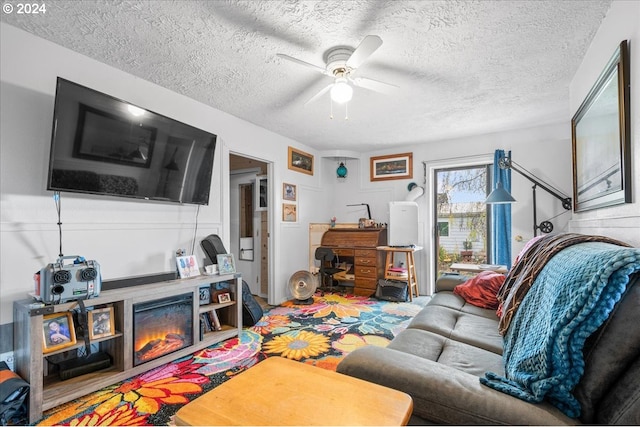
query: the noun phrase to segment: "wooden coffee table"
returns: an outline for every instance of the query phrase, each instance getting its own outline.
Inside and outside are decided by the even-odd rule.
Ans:
[[[175,425],[300,425],[406,425],[412,413],[413,405],[411,397],[405,393],[338,373],[280,357],[271,357],[222,384],[181,408],[175,415]]]

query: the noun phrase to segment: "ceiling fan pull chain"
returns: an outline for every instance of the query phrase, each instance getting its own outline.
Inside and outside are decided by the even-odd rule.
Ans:
[[[349,119],[348,116],[348,103],[349,102],[345,103],[345,121]]]
[[[333,116],[333,102],[331,98],[329,98],[330,104],[330,119],[331,119],[335,118]]]

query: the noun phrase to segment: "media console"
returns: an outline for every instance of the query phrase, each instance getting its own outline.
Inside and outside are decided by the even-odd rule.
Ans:
[[[29,403],[29,422],[34,423],[42,418],[43,412],[79,397],[139,374],[219,342],[240,335],[242,328],[242,280],[240,274],[213,276],[206,275],[185,279],[163,281],[130,287],[104,290],[99,296],[85,301],[86,307],[113,307],[114,334],[92,339],[89,344],[110,356],[112,362],[109,368],[63,380],[51,369],[47,360],[50,356],[66,354],[73,355],[85,346],[83,338],[78,336],[75,344],[57,350],[45,352],[44,337],[45,316],[55,313],[64,313],[76,310],[79,306],[77,300],[41,308],[32,306],[33,299],[14,301],[14,352],[16,372],[30,384]],[[191,330],[192,342],[187,346],[144,363],[135,365],[134,348],[134,306],[147,302],[186,294],[192,294],[193,308]],[[228,281],[233,298],[230,302],[200,304],[200,287]],[[200,325],[201,314],[216,311],[221,324],[219,330],[203,332]]]

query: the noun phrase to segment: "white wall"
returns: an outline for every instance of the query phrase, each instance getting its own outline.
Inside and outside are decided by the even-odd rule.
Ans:
[[[558,118],[560,122],[539,127],[442,141],[416,144],[382,152],[367,153],[358,159],[347,159],[348,176],[344,181],[336,178],[337,159],[331,158],[323,160],[324,188],[332,194],[327,204],[329,208],[319,222],[325,222],[334,214],[340,222],[357,222],[358,218],[366,216],[366,207],[346,207],[349,203],[370,203],[372,216],[378,222],[387,223],[389,218],[387,203],[392,200],[404,200],[408,192],[407,186],[411,181],[425,187],[425,194],[416,200],[419,205],[419,225],[422,232],[422,239],[418,244],[426,249],[415,254],[420,293],[429,293],[433,280],[432,227],[430,215],[433,210],[429,193],[434,184],[430,181],[430,169],[456,165],[460,162],[492,162],[495,149],[512,150],[512,159],[539,178],[560,190],[567,196],[571,196],[572,175],[571,162],[571,134],[569,118]],[[517,201],[512,206],[512,237],[512,259],[519,252],[527,241],[533,237],[533,223],[531,182],[512,171],[512,194]],[[400,153],[413,152],[413,179],[370,182],[369,171],[370,156]],[[560,201],[539,188],[537,194],[537,223],[561,214],[553,220],[554,231],[566,231],[572,213],[562,208]],[[424,182],[424,170],[422,162],[426,162],[427,182]],[[522,236],[522,242],[515,241],[515,236]]]
[[[570,85],[570,115],[573,116],[578,109],[610,58],[622,40],[628,40],[630,53],[630,91],[631,131],[632,203],[594,210],[575,214],[570,225],[571,230],[582,232],[609,235],[640,247],[640,101],[640,2],[633,0],[631,1],[614,1],[607,15],[590,46]]]
[[[319,175],[309,176],[286,169],[287,146],[291,145],[313,154],[313,149],[156,85],[29,34],[6,24],[0,23],[0,107],[1,111],[0,134],[0,326],[12,322],[12,301],[25,298],[33,288],[32,275],[44,266],[56,260],[59,254],[57,219],[51,192],[45,191],[52,123],[56,77],[60,76],[218,135],[210,204],[200,208],[195,249],[200,259],[204,258],[199,247],[199,240],[210,233],[218,233],[229,248],[229,181],[228,156],[230,151],[274,162],[270,194],[279,194],[269,202],[275,204],[271,249],[275,260],[271,281],[275,291],[270,293],[270,303],[278,303],[287,299],[286,283],[291,274],[307,265],[306,251],[296,250],[290,242],[300,242],[303,246],[308,240],[308,232],[303,222],[290,226],[281,225],[280,196],[283,181],[294,183],[319,192]],[[75,254],[99,261],[104,279],[172,271],[174,267],[172,255],[177,247],[190,250],[194,238],[196,207],[114,198],[84,196],[62,193],[63,252],[66,256]],[[304,222],[322,203],[307,197]]]

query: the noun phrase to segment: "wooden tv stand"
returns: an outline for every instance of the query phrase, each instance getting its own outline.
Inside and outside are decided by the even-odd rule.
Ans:
[[[29,403],[29,423],[34,423],[42,418],[43,412],[72,400],[179,358],[216,343],[239,335],[242,330],[242,279],[240,274],[204,276],[166,281],[124,288],[102,291],[99,297],[85,300],[86,307],[106,305],[114,307],[115,335],[91,340],[92,347],[96,343],[99,350],[108,353],[112,360],[112,366],[107,369],[86,374],[63,381],[55,374],[48,374],[47,357],[57,354],[73,352],[85,346],[81,336],[73,346],[43,354],[43,317],[49,313],[62,313],[77,309],[80,305],[75,301],[37,308],[29,307],[35,300],[29,299],[14,302],[14,355],[16,372],[30,384]],[[193,293],[193,323],[192,328],[193,344],[140,365],[134,367],[133,318],[133,305],[186,293]],[[200,286],[228,281],[233,298],[230,302],[199,305]],[[222,324],[221,330],[200,335],[200,314],[215,309]]]
[[[387,244],[387,228],[331,228],[324,233],[321,240],[321,246],[330,248],[334,251],[341,261],[353,261],[354,274],[353,276],[355,295],[369,296],[375,293],[377,280],[384,277],[384,253],[377,250],[377,246],[383,246]]]

